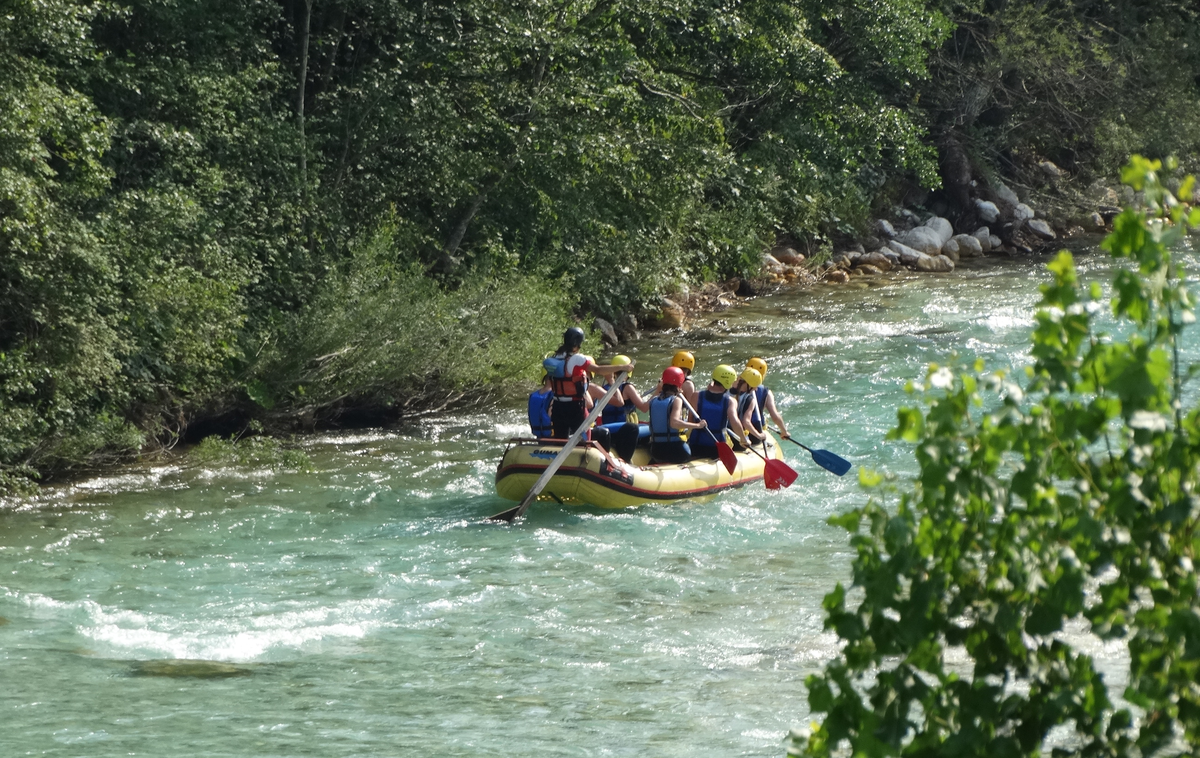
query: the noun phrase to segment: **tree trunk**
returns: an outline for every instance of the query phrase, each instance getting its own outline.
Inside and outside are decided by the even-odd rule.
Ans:
[[[305,103],[311,20],[313,0],[304,0],[304,13],[301,26],[300,45],[300,60],[297,89],[297,123],[300,139],[299,165],[303,191],[307,191],[307,149],[305,131]]]

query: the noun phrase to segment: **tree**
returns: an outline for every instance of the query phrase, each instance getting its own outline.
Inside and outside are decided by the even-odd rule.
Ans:
[[[826,623],[846,644],[836,659],[807,681],[811,709],[826,716],[811,734],[796,734],[790,754],[828,756],[848,742],[854,755],[1036,755],[1053,746],[1056,755],[1101,756],[1176,754],[1200,745],[1200,604],[1195,566],[1200,527],[1200,410],[1184,388],[1200,368],[1182,363],[1179,343],[1194,318],[1195,299],[1172,256],[1188,227],[1200,226],[1200,211],[1179,202],[1158,177],[1162,164],[1135,157],[1122,173],[1125,181],[1144,195],[1147,206],[1120,214],[1103,247],[1132,264],[1115,275],[1111,307],[1123,325],[1116,336],[1097,331],[1102,289],[1078,285],[1070,255],[1063,251],[1050,266],[1055,281],[1044,286],[1033,337],[1033,363],[1023,388],[999,372],[932,366],[923,389],[928,409],[902,408],[892,438],[912,441],[921,472],[891,511],[876,500],[831,520],[854,534],[853,589],[862,595],[855,604],[841,584],[825,598]],[[1117,705],[1087,651],[1072,646],[1066,632],[1124,643],[1132,658],[1124,705]],[[1195,184],[1190,176],[1179,184],[1178,194],[1188,198]],[[878,475],[866,474],[864,483],[891,492]]]

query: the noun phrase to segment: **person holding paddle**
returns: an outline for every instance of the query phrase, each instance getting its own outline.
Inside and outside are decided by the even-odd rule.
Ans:
[[[747,447],[749,443],[744,429],[736,414],[737,404],[728,391],[737,381],[738,375],[730,365],[722,364],[715,368],[712,375],[712,381],[705,390],[698,393],[695,406],[697,415],[706,422],[715,439],[706,435],[694,435],[690,441],[694,458],[718,458],[717,441],[723,441],[725,430],[731,430]]]
[[[737,398],[737,416],[745,431],[760,441],[766,438],[761,426],[754,426],[753,419],[760,416],[756,390],[762,384],[762,375],[756,369],[748,367],[742,372],[734,386],[733,393]]]
[[[778,427],[782,439],[790,439],[789,433],[780,413],[777,409],[773,393],[764,383],[760,383],[755,389],[757,408],[752,417],[751,424],[757,431],[763,431],[765,417],[768,413]],[[756,370],[765,382],[768,366],[762,358],[754,357],[747,361],[747,368]]]
[[[681,429],[704,429],[708,423],[703,419],[697,422],[689,422],[683,417],[684,402],[680,393],[686,379],[684,372],[680,368],[672,366],[663,372],[661,393],[649,401],[649,406],[651,441],[651,457],[655,463],[679,464],[688,462],[692,457],[692,450],[680,434]]]
[[[550,377],[555,398],[551,408],[551,416],[553,436],[560,439],[567,439],[581,426],[593,404],[592,398],[588,392],[588,377],[592,372],[608,376],[631,369],[632,363],[617,365],[597,365],[591,357],[580,353],[585,334],[579,327],[571,327],[564,332],[563,342],[551,357],[543,361],[543,366]]]

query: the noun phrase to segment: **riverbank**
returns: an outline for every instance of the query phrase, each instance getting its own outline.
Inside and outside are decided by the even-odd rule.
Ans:
[[[187,754],[299,754],[317,744],[325,754],[395,754],[540,756],[601,747],[616,756],[648,751],[664,758],[779,758],[787,730],[809,722],[804,680],[838,652],[835,638],[823,631],[822,597],[850,573],[846,534],[825,522],[866,500],[853,475],[837,478],[813,465],[801,451],[786,453],[801,478],[787,491],[747,487],[709,501],[608,512],[538,507],[518,529],[481,523],[505,505],[494,494],[493,474],[507,439],[525,432],[519,397],[509,396],[485,410],[436,414],[382,429],[302,434],[295,444],[312,462],[305,470],[169,456],[54,488],[5,511],[0,546],[0,649],[8,676],[3,744],[12,752],[150,753],[165,743]],[[915,470],[909,445],[884,440],[907,396],[904,384],[954,352],[998,366],[1025,362],[1032,309],[1046,276],[1041,257],[970,260],[950,274],[892,273],[851,283],[782,289],[691,321],[685,331],[651,332],[624,346],[638,359],[638,387],[647,386],[681,343],[696,352],[703,370],[756,353],[771,363],[767,379],[797,440],[901,477]],[[1099,661],[1109,683],[1123,682],[1121,661],[1114,656]],[[1083,273],[1105,264],[1105,255],[1080,256]]]
[[[757,295],[737,295],[736,284],[710,285],[680,298],[682,322],[667,329],[644,329],[626,336],[616,349],[593,343],[598,356],[626,352],[638,359],[638,386],[648,384],[676,349],[684,348],[696,351],[701,373],[708,374],[723,351],[730,351],[729,360],[743,361],[757,350],[778,370],[778,360],[787,367],[797,346],[787,340],[803,325],[841,323],[851,332],[864,327],[856,321],[843,319],[842,312],[886,315],[911,296],[924,297],[931,289],[948,301],[956,301],[983,280],[1010,277],[1040,277],[1045,256],[1036,253],[1017,257],[988,256],[963,260],[952,272],[933,274],[901,268],[877,275],[856,274],[845,285],[823,282],[779,284],[762,278]],[[445,419],[483,413],[483,419],[519,406],[534,381],[496,384],[490,392],[466,398],[454,393],[438,397],[429,407],[404,413],[363,406],[344,406],[342,415],[324,420],[315,414],[303,416],[287,408],[268,413],[249,402],[238,412],[193,423],[193,438],[178,437],[178,444],[149,450],[135,459],[112,462],[51,481],[52,489],[90,478],[155,466],[220,467],[248,466],[265,470],[300,470],[307,467],[301,455],[313,439],[357,429],[385,433],[443,424]],[[822,325],[821,345],[835,337]],[[769,333],[766,325],[784,323],[778,334]],[[1082,246],[1095,244],[1094,238],[1072,240]],[[206,437],[199,454],[191,452]],[[935,302],[928,307],[941,308],[945,305]],[[520,434],[520,421],[512,433]]]

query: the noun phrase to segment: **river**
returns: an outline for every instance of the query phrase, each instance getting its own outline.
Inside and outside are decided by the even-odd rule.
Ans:
[[[781,756],[786,731],[809,720],[802,681],[835,653],[835,637],[822,631],[821,597],[849,573],[847,534],[824,521],[864,499],[853,472],[840,479],[815,466],[798,447],[787,452],[800,476],[790,489],[770,493],[758,485],[703,502],[607,512],[537,504],[524,522],[509,527],[481,521],[507,505],[493,494],[493,470],[507,438],[528,431],[516,408],[431,420],[399,430],[319,435],[303,440],[316,470],[301,474],[230,468],[208,469],[180,457],[49,490],[33,500],[7,503],[0,520],[0,755],[434,756]],[[795,438],[865,466],[904,475],[915,470],[909,446],[883,440],[906,396],[904,385],[955,351],[1000,367],[1028,362],[1028,337],[1046,259],[988,260],[946,275],[898,276],[869,288],[825,287],[761,298],[711,317],[684,337],[651,337],[627,349],[640,363],[636,383],[646,387],[678,347],[695,350],[702,371],[760,354],[771,364],[767,379]],[[1111,263],[1088,255],[1080,268],[1102,273]]]

